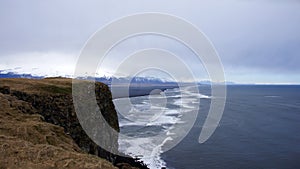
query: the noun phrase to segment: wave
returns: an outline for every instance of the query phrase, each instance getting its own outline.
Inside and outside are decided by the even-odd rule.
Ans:
[[[269,96],[265,96],[263,97],[270,98],[278,98],[282,96],[271,95]]]
[[[133,98],[130,111],[125,113],[119,112],[121,115],[119,121],[121,130],[121,134],[119,138],[119,150],[124,153],[139,158],[149,166],[149,168],[159,168],[166,167],[166,164],[161,157],[161,149],[168,141],[172,140],[172,137],[175,133],[170,132],[175,124],[183,123],[182,117],[186,112],[197,109],[199,105],[199,99],[203,98],[208,99],[212,97],[196,93],[188,87],[180,89],[178,88],[172,89],[168,89],[159,95],[151,96],[151,99],[166,97],[168,101],[166,105],[151,105],[151,102],[147,96],[142,96]],[[163,137],[160,141],[154,136],[162,133]]]

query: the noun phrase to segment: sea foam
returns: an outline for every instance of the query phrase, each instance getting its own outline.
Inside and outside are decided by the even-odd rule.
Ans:
[[[161,108],[160,105],[151,105],[151,102],[147,96],[135,97],[133,98],[131,108],[127,113],[118,112],[122,115],[119,121],[121,129],[119,140],[119,150],[124,153],[141,159],[150,168],[157,168],[166,167],[166,163],[161,159],[162,148],[167,142],[172,140],[172,136],[176,134],[172,132],[175,124],[185,123],[180,119],[184,114],[192,110],[197,110],[197,102],[200,98],[209,99],[210,96],[203,95],[194,91],[189,88],[182,89],[168,89],[162,94],[168,98],[168,104]],[[159,95],[155,96],[151,96],[151,99],[156,98],[162,98],[162,96]],[[156,135],[162,135],[163,137],[161,140],[157,139]],[[120,100],[118,100],[119,104]]]

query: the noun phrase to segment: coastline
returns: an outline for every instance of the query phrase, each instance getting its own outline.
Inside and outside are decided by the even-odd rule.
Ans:
[[[125,85],[109,86],[110,89],[112,94],[112,99],[115,99],[133,97],[146,96],[152,94],[159,94],[160,92],[164,92],[165,90],[170,89],[178,88],[178,85],[168,85],[155,84],[151,85],[145,85],[131,86],[128,88],[129,87]]]
[[[67,150],[66,153],[74,150],[80,154],[93,155],[93,159],[105,160],[108,165],[120,168],[146,168],[148,167],[136,159],[129,157],[116,156],[102,149],[98,146],[86,135],[78,121],[74,109],[72,99],[72,79],[64,78],[30,79],[23,79],[19,78],[15,79],[0,79],[1,113],[7,114],[1,117],[0,122],[2,127],[0,131],[1,139],[1,143],[10,145],[9,139],[17,139],[14,133],[18,133],[22,123],[26,125],[25,131],[28,131],[28,127],[33,128],[31,133],[19,133],[23,135],[20,139],[20,144],[33,144],[33,146],[23,148],[21,153],[7,155],[16,150],[12,149],[3,149],[2,153],[4,153],[0,161],[4,167],[30,166],[35,165],[38,169],[56,164],[55,160],[59,160],[63,160],[64,156],[58,156],[54,158],[49,154],[44,157],[50,163],[44,165],[43,161],[27,156],[28,152],[32,152],[37,143],[29,140],[36,137],[39,132],[41,136],[47,138],[41,133],[39,128],[35,127],[32,122],[26,121],[23,123],[17,121],[13,123],[16,128],[12,128],[7,132],[9,125],[7,123],[15,118],[19,120],[23,116],[38,116],[41,122],[38,123],[49,124],[49,128],[46,124],[45,130],[51,130],[55,133],[61,133],[62,137],[67,137],[70,141],[64,145],[60,143],[59,144],[54,141],[48,141],[41,143],[46,146],[57,146]],[[114,108],[110,91],[108,87],[104,84],[96,82],[96,87],[97,99],[101,100],[99,104],[102,113],[110,125],[118,131],[119,129],[117,114]],[[104,138],[113,144],[112,149],[118,148],[117,138],[106,133]],[[86,163],[78,163],[82,160],[74,160],[77,158],[69,156],[68,159],[75,161],[73,167],[81,168]],[[21,163],[13,163],[8,158],[22,158]],[[66,147],[71,143],[79,148],[66,149]],[[51,136],[52,140],[61,140],[56,136]],[[14,118],[10,119],[13,112]],[[56,126],[53,130],[50,126]],[[4,120],[8,118],[10,120]]]

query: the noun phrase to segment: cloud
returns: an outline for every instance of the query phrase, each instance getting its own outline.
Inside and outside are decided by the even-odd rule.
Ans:
[[[1,26],[0,37],[1,52],[0,50],[1,67],[13,68],[19,65],[29,70],[33,66],[44,71],[55,68],[59,71],[65,71],[66,67],[70,70],[76,62],[67,60],[74,54],[78,54],[90,36],[97,30],[113,20],[133,13],[150,12],[159,12],[168,13],[185,19],[195,25],[205,33],[215,46],[222,60],[228,77],[230,81],[248,81],[252,76],[244,76],[253,73],[253,79],[262,79],[259,72],[265,72],[268,77],[273,76],[276,81],[280,81],[280,78],[275,78],[277,74],[286,75],[283,81],[296,79],[293,75],[300,73],[299,62],[300,46],[300,3],[296,0],[287,1],[281,0],[219,0],[203,1],[191,0],[183,1],[177,0],[163,1],[155,0],[151,1],[135,0],[129,2],[125,1],[73,1],[69,0],[61,2],[57,0],[42,2],[34,0],[23,2],[13,0],[0,2],[0,22]],[[165,45],[160,46],[175,51],[183,57],[189,54],[184,50],[180,51],[178,45],[172,48],[172,42]],[[59,57],[67,57],[65,62],[69,66],[54,66],[63,59]],[[141,39],[133,44],[128,44],[128,47],[138,48],[141,43]],[[32,62],[28,62],[24,58],[28,58]],[[191,59],[189,65],[193,64],[193,59]],[[50,52],[52,57],[46,57]],[[44,55],[39,60],[39,55]],[[198,64],[192,66],[197,68]],[[118,53],[122,53],[122,48]],[[199,71],[199,76],[203,75]]]
[[[75,54],[59,53],[52,52],[46,53],[34,52],[32,53],[22,53],[3,56],[1,58],[0,69],[3,70],[11,71],[17,73],[29,73],[33,75],[59,76],[62,75],[72,75],[74,71],[77,57]],[[13,68],[15,69],[10,69]]]

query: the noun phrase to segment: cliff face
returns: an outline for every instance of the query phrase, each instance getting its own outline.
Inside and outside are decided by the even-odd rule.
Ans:
[[[24,166],[41,168],[51,166],[55,168],[61,168],[67,166],[83,168],[113,168],[112,164],[102,159],[87,154],[87,153],[101,157],[117,165],[121,168],[125,166],[130,169],[129,165],[120,163],[128,163],[135,162],[135,160],[118,157],[104,150],[92,141],[86,134],[79,123],[74,108],[72,98],[72,80],[64,78],[51,78],[47,79],[36,80],[28,79],[0,79],[0,97],[1,101],[0,132],[0,162],[2,169],[6,165],[16,167]],[[118,118],[112,100],[111,94],[108,87],[101,83],[96,83],[95,86],[97,101],[102,114],[107,122],[117,131],[119,131]],[[118,149],[118,140],[117,136],[112,136],[108,133],[104,137],[112,142],[112,149]],[[14,162],[10,161],[15,157],[21,158]]]

